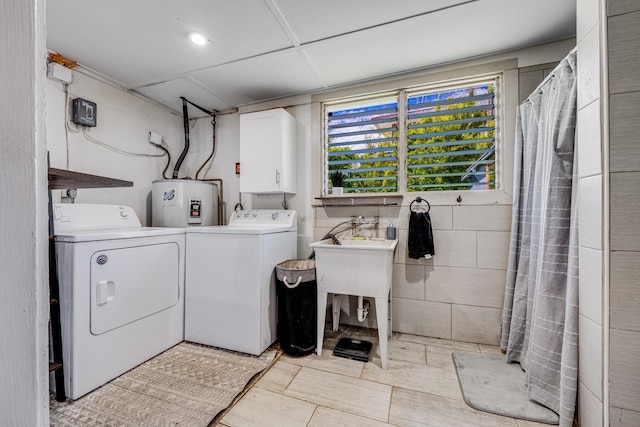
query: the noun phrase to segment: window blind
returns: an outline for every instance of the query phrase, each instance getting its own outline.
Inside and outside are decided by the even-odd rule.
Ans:
[[[406,124],[407,146],[407,191],[445,190],[495,189],[495,81],[460,88],[412,93],[407,96],[407,117]]]
[[[326,119],[327,145],[327,178],[334,170],[340,170],[345,176],[343,187],[346,193],[397,192],[398,154],[398,102],[383,102],[363,104],[346,108],[338,105],[327,109]]]

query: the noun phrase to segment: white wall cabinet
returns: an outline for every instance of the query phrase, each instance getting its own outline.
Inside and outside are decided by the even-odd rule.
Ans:
[[[240,181],[240,192],[247,193],[296,193],[296,119],[283,109],[279,108],[240,115],[240,162],[241,166]]]

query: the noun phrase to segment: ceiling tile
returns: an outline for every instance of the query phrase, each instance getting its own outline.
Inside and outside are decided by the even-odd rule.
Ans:
[[[575,7],[575,2],[547,0],[540,0],[536,3],[547,3],[548,8],[526,7],[522,1],[502,0],[487,0],[466,5],[463,14],[456,8],[446,9],[431,15],[425,15],[408,20],[306,45],[303,48],[329,87],[425,68],[436,65],[543,43],[568,37],[575,33],[575,19],[566,20],[570,13],[547,13],[556,5],[565,8]],[[544,27],[545,31],[535,31],[540,27]]]
[[[213,94],[209,92],[198,83],[185,78],[179,78],[169,81],[135,89],[135,91],[153,100],[170,108],[176,112],[182,115],[182,102],[180,97],[184,97],[190,101],[206,109],[211,110],[223,111],[233,108],[233,105],[226,102],[220,99]],[[190,105],[188,111],[190,117],[205,117],[207,114]]]
[[[58,0],[47,3],[47,48],[112,78],[126,86],[133,86],[173,77],[185,72],[285,48],[292,44],[269,9],[262,0],[222,1],[192,0],[188,2],[145,0],[119,0],[99,1]],[[198,31],[210,38],[211,42],[204,46],[196,46],[188,41],[187,36],[192,31]]]
[[[300,43],[303,44],[383,24],[462,3],[468,3],[468,0],[404,0],[400,3],[386,0],[334,0],[312,1],[288,0],[273,0]]]
[[[191,73],[190,76],[194,78],[226,101],[237,106],[310,92],[323,88],[322,84],[300,54],[296,51],[291,50],[212,68]]]

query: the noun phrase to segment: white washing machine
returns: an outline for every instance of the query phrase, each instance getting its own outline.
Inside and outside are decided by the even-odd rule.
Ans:
[[[56,251],[59,275],[64,377],[67,397],[76,399],[182,341],[184,336],[184,283],[185,237],[184,228],[164,228],[142,227],[136,214],[131,207],[112,205],[78,204],[58,204],[53,207]]]
[[[291,210],[250,210],[234,212],[226,226],[190,228],[186,230],[187,254],[185,292],[185,340],[255,355],[259,355],[276,340],[276,324],[277,318],[275,288],[275,267],[278,263],[296,258],[297,250],[297,223],[296,212]]]

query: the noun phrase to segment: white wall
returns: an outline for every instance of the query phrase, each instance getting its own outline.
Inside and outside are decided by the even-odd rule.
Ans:
[[[0,54],[5,59],[0,62],[0,73],[3,83],[3,101],[0,105],[0,142],[2,149],[0,159],[0,204],[2,211],[0,251],[0,360],[2,375],[0,382],[0,426],[48,426],[47,328],[48,308],[47,206],[46,155],[44,135],[44,117],[45,89],[44,85],[45,49],[44,0],[0,2],[0,15],[3,27]]]
[[[160,178],[167,158],[132,157],[113,152],[88,140],[71,124],[71,129],[65,131],[65,92],[62,83],[47,79],[47,146],[50,152],[51,166],[59,168],[134,182],[133,187],[101,189],[79,189],[76,203],[101,203],[130,205],[136,212],[143,223],[149,224],[149,196],[152,181]],[[73,81],[69,86],[69,99],[79,97],[97,103],[97,126],[88,130],[88,136],[122,150],[135,153],[162,154],[160,150],[148,143],[148,131],[154,130],[162,134],[174,161],[181,151],[183,144],[182,120],[179,116],[162,107],[157,106],[77,71],[73,71]],[[172,165],[166,174],[171,177]],[[56,190],[58,199],[61,192]]]

